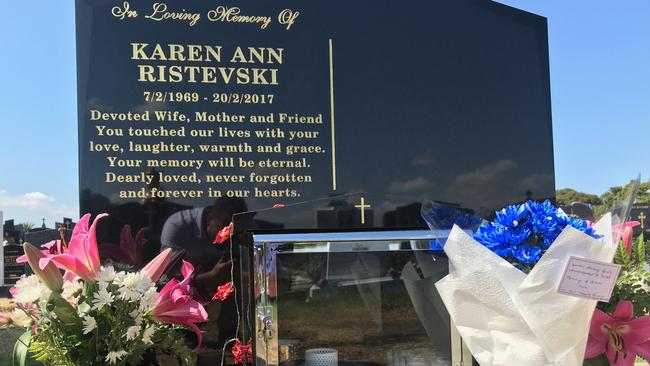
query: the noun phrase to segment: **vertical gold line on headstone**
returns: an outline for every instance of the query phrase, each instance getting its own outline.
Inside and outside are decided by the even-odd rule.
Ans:
[[[333,55],[333,46],[332,39],[329,39],[329,55],[330,89],[330,105],[331,127],[331,135],[332,167],[332,184],[333,190],[337,190],[336,163],[336,155],[335,132],[334,96]]]

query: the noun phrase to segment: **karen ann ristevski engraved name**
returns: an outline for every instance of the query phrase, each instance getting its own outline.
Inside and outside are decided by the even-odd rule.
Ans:
[[[131,46],[131,60],[148,61],[146,64],[138,64],[138,81],[142,82],[193,83],[220,84],[261,85],[279,85],[278,77],[279,69],[268,65],[282,65],[284,58],[284,48],[256,47],[244,47],[238,46],[233,49],[225,50],[221,45],[165,44],[153,44],[133,42]],[[152,65],[149,61],[155,61],[160,64]]]

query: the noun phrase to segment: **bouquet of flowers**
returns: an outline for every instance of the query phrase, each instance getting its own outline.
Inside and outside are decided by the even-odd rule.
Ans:
[[[41,250],[29,244],[24,244],[25,254],[19,261],[28,263],[35,274],[19,280],[12,292],[17,308],[13,317],[18,324],[27,328],[28,332],[19,339],[14,351],[14,365],[23,365],[29,358],[28,353],[36,360],[46,365],[76,366],[113,365],[140,365],[145,353],[157,350],[173,355],[183,364],[193,364],[192,352],[185,343],[183,334],[188,327],[196,333],[200,346],[201,334],[195,323],[207,321],[207,314],[203,306],[189,296],[193,267],[187,262],[183,262],[183,280],[173,279],[158,291],[156,283],[172,260],[171,249],[162,252],[141,270],[136,272],[117,271],[111,266],[101,267],[96,236],[96,225],[106,214],[99,215],[89,227],[90,214],[79,219],[68,244],[65,239],[49,243]]]
[[[556,365],[569,366],[582,364],[589,331],[589,324],[597,301],[569,296],[556,292],[570,255],[596,261],[611,262],[616,247],[612,244],[611,216],[606,216],[592,227],[583,221],[568,217],[549,202],[539,203],[529,201],[524,204],[509,206],[498,212],[494,221],[484,224],[472,236],[455,225],[443,246],[450,262],[450,273],[435,284],[455,325],[472,353],[482,366],[497,365]],[[439,226],[430,220],[432,216],[424,212],[423,216],[432,228]]]
[[[633,221],[624,224],[615,226],[615,230],[620,232],[621,238],[613,262],[622,266],[610,303],[601,302],[595,311],[591,322],[589,338],[585,356],[585,365],[600,365],[627,366],[634,365],[637,355],[650,360],[650,316],[646,314],[650,313],[650,272],[648,272],[650,261],[650,242],[646,242],[642,234],[633,242],[633,228],[641,223]]]

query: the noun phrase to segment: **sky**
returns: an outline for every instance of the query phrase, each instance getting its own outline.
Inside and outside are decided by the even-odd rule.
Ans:
[[[624,184],[639,173],[645,181],[650,177],[650,3],[646,0],[607,1],[603,0],[500,0],[505,4],[545,16],[548,20],[556,181],[557,188],[569,187],[590,193],[601,194],[611,186]],[[18,222],[30,222],[40,225],[44,217],[49,228],[64,217],[76,218],[78,214],[78,181],[74,1],[31,0],[28,12],[23,1],[3,2],[3,18],[0,24],[0,178],[0,211],[4,211],[4,219],[13,218]]]

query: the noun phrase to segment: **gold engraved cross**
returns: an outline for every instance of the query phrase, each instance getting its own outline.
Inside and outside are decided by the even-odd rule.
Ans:
[[[365,202],[365,198],[363,197],[361,197],[359,206],[358,204],[353,207],[360,209],[361,211],[361,224],[365,224],[365,210],[372,207],[370,205],[366,205]]]
[[[641,229],[642,229],[646,228],[644,226],[644,221],[646,217],[647,219],[647,216],[643,213],[645,212],[641,212],[639,216],[638,217],[638,218],[641,222]]]

